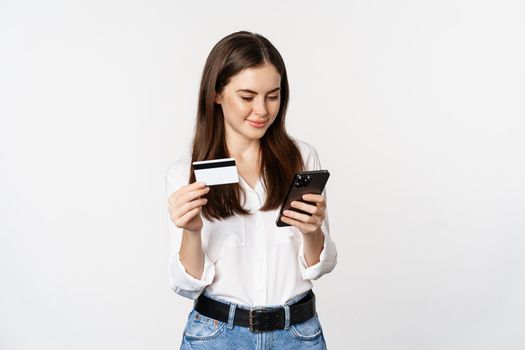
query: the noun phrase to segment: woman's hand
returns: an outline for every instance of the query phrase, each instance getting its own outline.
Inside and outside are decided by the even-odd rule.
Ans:
[[[284,210],[281,220],[286,223],[296,227],[301,231],[303,235],[308,235],[315,232],[320,229],[322,223],[325,217],[326,206],[324,197],[322,195],[312,194],[303,194],[302,199],[306,201],[315,203],[315,205],[305,203],[298,201],[292,201],[291,206],[313,215],[312,216],[291,210]]]
[[[194,183],[181,187],[179,190],[170,195],[168,200],[170,217],[174,224],[178,227],[193,232],[198,232],[202,229],[203,223],[200,214],[202,206],[207,203],[207,198],[199,198],[209,192],[210,188],[201,182],[194,182]]]

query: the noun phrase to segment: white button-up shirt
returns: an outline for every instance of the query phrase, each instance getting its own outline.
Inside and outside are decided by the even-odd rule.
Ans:
[[[324,243],[319,262],[309,268],[304,257],[302,233],[296,227],[277,227],[275,222],[280,210],[259,211],[265,201],[266,192],[260,178],[253,189],[239,176],[240,184],[247,194],[244,208],[250,211],[250,215],[235,215],[223,220],[209,221],[203,217],[202,246],[204,253],[204,267],[201,279],[197,279],[188,274],[179,259],[179,252],[182,239],[182,229],[176,227],[168,215],[168,220],[171,243],[169,262],[169,279],[171,288],[177,293],[191,299],[197,298],[204,289],[215,296],[238,304],[250,306],[268,306],[284,304],[294,297],[312,288],[312,281],[333,270],[337,261],[337,253],[335,245],[330,236],[327,214],[321,226],[324,236]],[[167,198],[181,187],[188,184],[191,158],[189,153],[169,166],[166,175],[166,188]],[[306,170],[317,170],[321,168],[316,150],[310,145],[302,141],[295,139],[302,155]]]

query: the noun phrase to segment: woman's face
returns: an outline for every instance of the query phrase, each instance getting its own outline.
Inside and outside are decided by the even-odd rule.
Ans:
[[[249,141],[261,138],[274,121],[278,113],[280,105],[280,84],[281,78],[278,72],[274,66],[269,63],[259,67],[246,69],[231,78],[229,83],[224,88],[222,94],[216,96],[215,102],[221,104],[224,117],[226,136],[228,138],[240,138],[244,141]]]

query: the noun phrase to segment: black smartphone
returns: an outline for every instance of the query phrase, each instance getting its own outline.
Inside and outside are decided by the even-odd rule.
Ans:
[[[279,227],[290,226],[290,225],[281,221],[281,218],[284,210],[292,210],[309,215],[312,215],[299,209],[291,207],[291,201],[299,201],[310,204],[314,203],[303,200],[302,197],[305,194],[322,194],[330,174],[327,170],[317,170],[315,171],[307,171],[301,172],[295,175],[276,220],[276,225]]]

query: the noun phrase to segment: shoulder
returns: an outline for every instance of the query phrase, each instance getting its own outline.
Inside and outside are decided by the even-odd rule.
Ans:
[[[168,182],[175,189],[187,184],[190,176],[191,154],[185,154],[177,159],[169,165],[166,171],[165,175]]]
[[[291,137],[291,138],[298,147],[302,155],[309,155],[312,153],[316,152],[314,146],[307,142],[303,140],[297,138]]]
[[[190,166],[191,160],[191,154],[186,154],[178,158],[168,166],[166,173],[169,174],[177,173],[186,168]]]
[[[291,138],[297,146],[302,156],[305,166],[306,170],[314,170],[319,167],[319,159],[317,151],[315,147],[311,144],[303,140],[292,137]]]

